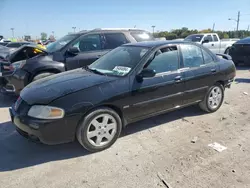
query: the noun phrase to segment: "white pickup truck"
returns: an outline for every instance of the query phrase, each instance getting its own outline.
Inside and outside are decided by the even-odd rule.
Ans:
[[[184,40],[185,41],[190,41],[195,42],[201,44],[202,44],[213,52],[216,53],[223,53],[228,54],[229,52],[229,50],[233,43],[237,42],[235,41],[221,41],[218,35],[219,34],[213,33],[198,33],[200,34],[195,34],[187,36]]]

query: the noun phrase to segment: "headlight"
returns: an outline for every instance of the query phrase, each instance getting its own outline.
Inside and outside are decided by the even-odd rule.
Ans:
[[[21,68],[25,65],[26,61],[27,60],[22,60],[24,61],[19,61],[11,64],[11,68],[9,69],[14,70],[15,70],[19,68]]]
[[[28,116],[40,119],[58,119],[63,118],[65,113],[63,109],[55,107],[49,106],[35,105],[31,107],[28,113]]]

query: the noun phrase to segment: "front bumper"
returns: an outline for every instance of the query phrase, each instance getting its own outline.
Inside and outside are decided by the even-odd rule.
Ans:
[[[14,109],[14,107],[13,107],[9,109],[9,110],[12,122],[15,126],[18,133],[23,136],[37,142],[40,142],[44,144],[51,145],[64,143],[71,142],[75,140],[75,133],[77,125],[76,118],[77,117],[72,116],[68,118],[65,118],[57,120],[44,120],[32,118],[24,115],[19,115]]]
[[[27,85],[29,76],[29,73],[21,69],[17,69],[12,75],[4,77],[6,84],[2,87],[1,92],[6,93],[10,93],[14,94],[19,95],[22,89]]]

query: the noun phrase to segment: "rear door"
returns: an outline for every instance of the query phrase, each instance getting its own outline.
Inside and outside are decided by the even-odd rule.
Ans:
[[[100,57],[106,53],[105,49],[104,51],[103,48],[103,42],[100,34],[88,34],[80,37],[74,42],[73,43],[70,47],[76,47],[78,48],[80,52],[78,54],[74,55],[70,54],[66,52],[66,66],[67,70],[70,70],[89,65],[95,61]]]
[[[183,64],[184,68],[180,71],[184,73],[185,81],[185,82],[184,104],[188,104],[192,103],[197,102],[203,99],[207,92],[210,86],[211,86],[215,83],[216,77],[218,73],[219,68],[217,63],[214,60],[210,53],[206,50],[198,46],[191,44],[181,44],[181,51],[183,59]]]
[[[221,46],[218,36],[215,34],[213,34],[213,43],[214,45],[212,49],[212,52],[217,53],[224,53],[220,51]]]

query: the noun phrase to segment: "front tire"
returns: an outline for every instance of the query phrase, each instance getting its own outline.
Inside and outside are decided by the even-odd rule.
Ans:
[[[207,112],[211,113],[217,111],[221,106],[223,102],[224,98],[224,88],[221,84],[217,83],[211,87],[210,88],[207,93],[203,101],[199,103],[200,108],[204,111]]]
[[[96,152],[101,151],[108,148],[115,143],[115,142],[118,138],[121,132],[122,128],[122,122],[120,116],[113,110],[109,108],[99,108],[87,114],[79,124],[76,132],[76,136],[79,143],[86,149],[91,152]]]

